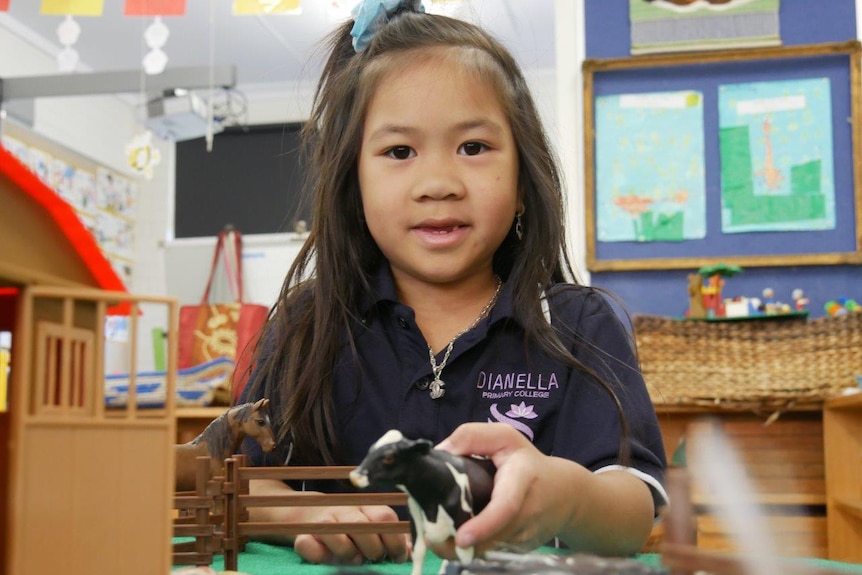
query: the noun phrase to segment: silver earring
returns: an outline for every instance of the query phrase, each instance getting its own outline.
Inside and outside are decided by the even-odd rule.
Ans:
[[[523,211],[515,213],[515,217],[516,221],[515,222],[515,232],[517,237],[519,241],[523,239],[523,226],[522,221]]]

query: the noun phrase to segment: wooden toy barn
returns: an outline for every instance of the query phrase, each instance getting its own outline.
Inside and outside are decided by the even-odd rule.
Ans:
[[[137,296],[129,295],[115,272],[71,207],[0,146],[0,331],[12,332],[8,411],[0,413],[0,512],[4,528],[0,543],[0,570],[17,575],[63,573],[67,575],[167,573],[170,569],[171,507],[175,430],[173,376],[168,376],[165,408],[140,410],[135,408],[134,375],[126,408],[106,409],[104,398],[104,328],[107,314],[129,314],[131,374],[135,373],[136,318],[151,306],[163,306],[173,326],[178,318],[175,299]],[[175,374],[175,353],[168,353],[168,374]],[[176,349],[171,336],[167,349]]]

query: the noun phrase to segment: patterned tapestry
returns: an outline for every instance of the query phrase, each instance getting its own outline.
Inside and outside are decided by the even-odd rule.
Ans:
[[[777,45],[781,43],[779,32],[779,0],[630,0],[631,38],[631,54],[725,49],[735,47],[748,47]]]

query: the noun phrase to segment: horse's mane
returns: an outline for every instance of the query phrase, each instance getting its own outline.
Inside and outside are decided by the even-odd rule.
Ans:
[[[242,424],[250,418],[253,404],[247,403],[229,409],[211,422],[198,437],[193,440],[192,444],[199,444],[205,441],[210,457],[220,460],[228,456],[235,438],[234,429],[238,429]],[[231,420],[240,425],[231,425]]]

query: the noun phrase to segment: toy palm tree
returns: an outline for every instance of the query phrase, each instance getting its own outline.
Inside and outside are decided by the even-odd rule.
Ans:
[[[724,278],[732,277],[744,270],[740,266],[721,263],[708,266],[703,266],[698,270],[698,274],[706,280],[706,284],[702,289],[704,306],[708,311],[711,310],[714,317],[722,317],[725,315],[722,295],[722,290],[724,283]]]

